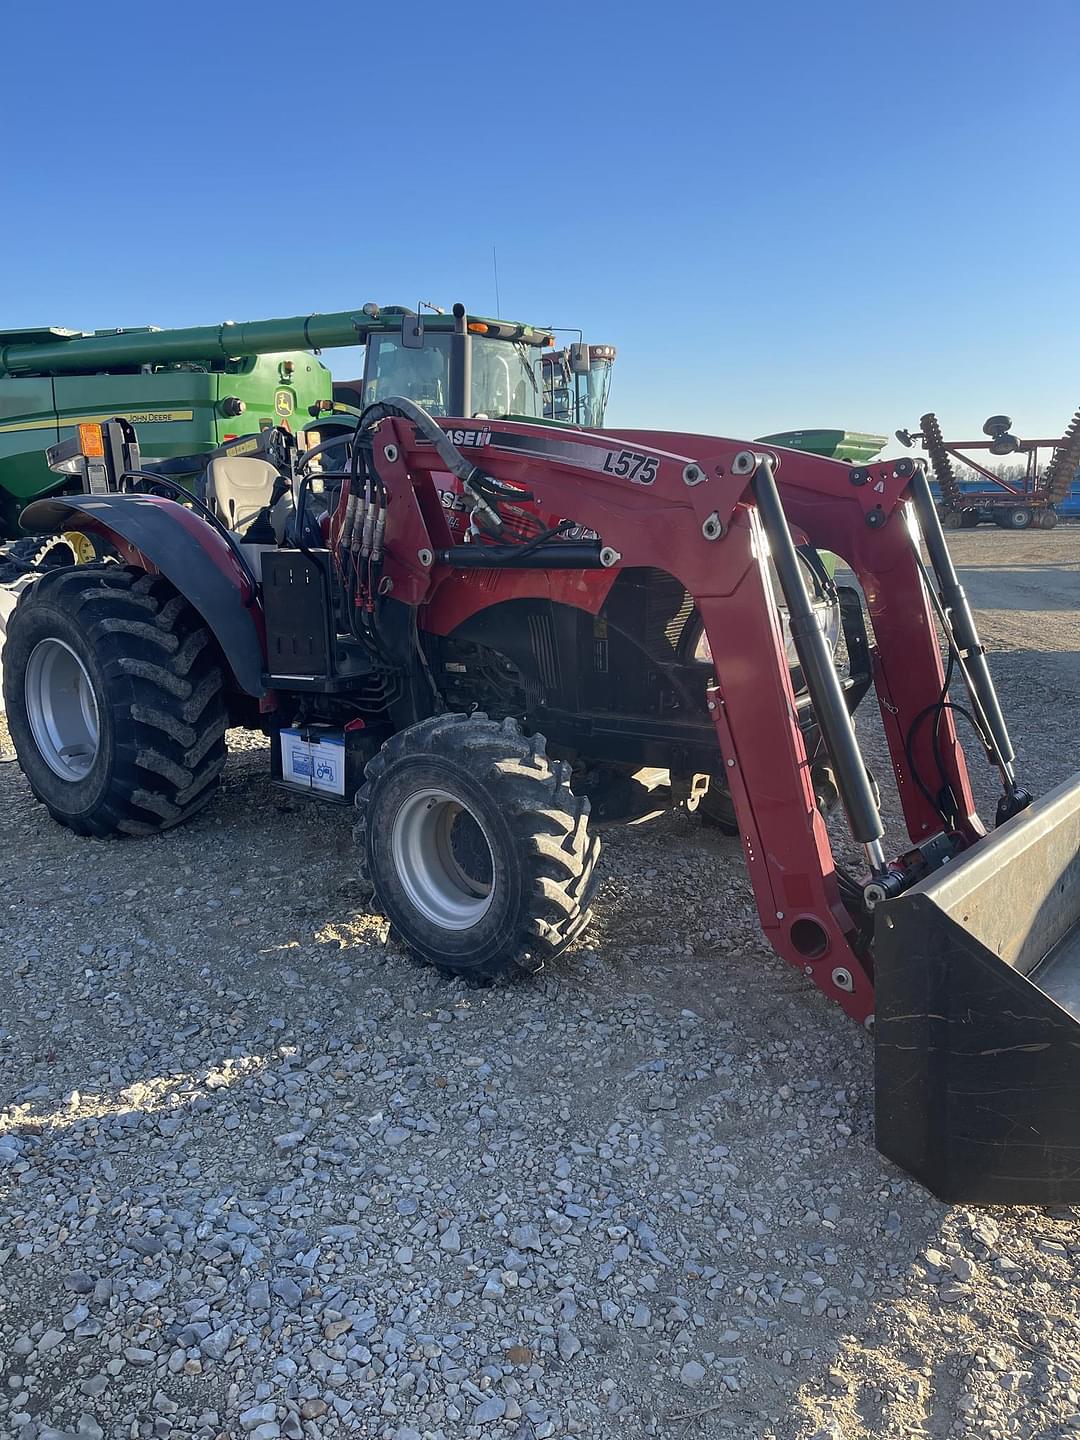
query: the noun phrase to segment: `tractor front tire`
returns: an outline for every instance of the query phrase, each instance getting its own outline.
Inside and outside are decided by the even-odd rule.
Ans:
[[[547,759],[543,737],[526,738],[516,720],[495,721],[482,714],[449,713],[424,720],[394,735],[366,767],[366,782],[358,794],[356,835],[362,872],[399,943],[421,961],[466,977],[486,980],[516,968],[535,972],[577,938],[588,924],[600,845],[588,827],[589,801],[570,792],[570,765]]]
[[[211,800],[226,759],[224,681],[217,646],[200,616],[167,581],[132,568],[112,565],[79,565],[48,572],[23,592],[9,622],[3,657],[5,706],[18,761],[36,797],[60,824],[86,836],[144,835],[167,829],[188,819]]]

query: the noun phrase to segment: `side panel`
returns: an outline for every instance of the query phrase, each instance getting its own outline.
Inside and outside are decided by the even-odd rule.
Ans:
[[[70,438],[79,423],[123,416],[136,425],[142,453],[153,458],[194,453],[215,446],[216,376],[192,370],[174,370],[151,374],[58,376],[54,381],[60,439]]]
[[[72,435],[76,424],[122,416],[136,424],[142,453],[148,460],[207,452],[225,441],[227,436],[256,431],[265,426],[285,424],[296,433],[311,420],[310,409],[318,401],[331,399],[331,374],[317,358],[303,351],[248,357],[229,371],[194,368],[161,370],[155,373],[103,374],[24,378],[0,377],[0,534],[16,535],[18,510],[32,500],[65,488],[65,481],[48,470],[44,453],[49,446]],[[228,398],[242,401],[245,410],[238,416],[225,415],[222,403]]]
[[[14,522],[18,507],[37,494],[59,487],[61,480],[46,468],[44,455],[45,449],[56,442],[58,434],[52,379],[47,377],[19,379],[4,377],[0,379],[0,493],[0,505],[12,511],[11,516],[1,512],[7,533],[14,533]]]
[[[254,432],[267,425],[285,425],[296,434],[312,421],[311,408],[316,402],[332,399],[332,380],[329,370],[315,357],[303,351],[249,357],[238,369],[238,373],[215,374],[217,406],[214,419],[214,445],[224,443],[227,436]],[[231,417],[224,414],[220,404],[228,397],[240,399],[246,407],[242,417]]]
[[[64,529],[79,529],[102,535],[113,541],[130,562],[164,575],[198,610],[214,634],[240,688],[253,696],[265,695],[265,632],[262,612],[248,578],[225,540],[203,520],[176,502],[158,497],[125,495],[84,495],[36,501],[23,512],[22,523],[27,530],[46,533]]]

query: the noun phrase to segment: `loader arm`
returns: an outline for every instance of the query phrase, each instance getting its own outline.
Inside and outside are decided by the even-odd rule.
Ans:
[[[1015,779],[1013,750],[969,607],[952,564],[922,464],[908,458],[855,467],[799,452],[748,450],[731,440],[643,431],[557,435],[512,422],[493,422],[479,433],[446,423],[469,462],[454,469],[467,486],[476,475],[530,493],[543,516],[569,518],[596,538],[564,540],[553,527],[526,555],[516,546],[450,543],[437,492],[449,479],[431,437],[400,418],[386,418],[372,432],[372,456],[387,493],[385,591],[417,608],[422,627],[446,635],[464,614],[479,612],[500,586],[599,613],[613,576],[623,567],[653,567],[672,574],[693,598],[710,644],[714,674],[706,694],[763,928],[772,947],[854,1018],[875,1027],[876,1140],[880,1150],[950,1202],[1080,1203],[1080,1142],[1074,1099],[1080,1088],[1080,776],[1034,804]],[[832,661],[814,622],[790,527],[846,561],[858,579],[873,627],[873,676],[912,851],[889,859],[883,829]],[[872,879],[859,883],[835,857],[813,794],[811,770],[765,557],[770,546],[818,727],[835,770],[853,838],[864,845]],[[1002,776],[996,831],[987,837],[975,810],[964,757],[946,701],[954,667],[963,675],[987,753]],[[950,644],[948,675],[939,652],[938,624]],[[919,528],[931,568],[920,558]]]
[[[649,432],[560,434],[508,421],[465,432],[447,423],[461,449],[492,480],[530,492],[542,514],[567,517],[599,534],[592,574],[552,567],[556,540],[530,570],[515,571],[512,590],[597,609],[619,567],[654,567],[672,574],[692,596],[709,639],[715,672],[707,700],[735,807],[761,922],[772,946],[860,1022],[873,1015],[872,959],[860,933],[860,920],[842,900],[829,836],[816,804],[770,580],[761,562],[767,543],[745,474],[734,463],[744,448],[737,441]],[[914,781],[906,751],[909,736],[918,773],[937,774],[955,795],[957,842],[973,843],[983,832],[975,812],[964,758],[949,711],[939,715],[937,755],[928,726],[916,718],[940,699],[945,680],[933,620],[903,512],[913,462],[883,462],[860,469],[800,452],[774,452],[783,508],[810,542],[841,555],[861,582],[875,631],[875,682],[909,833],[917,841],[942,830],[942,818]],[[395,598],[422,608],[423,628],[446,634],[470,612],[491,603],[490,586],[462,562],[477,554],[450,546],[437,492],[449,479],[436,450],[400,418],[380,421],[373,454],[389,495],[385,575]]]

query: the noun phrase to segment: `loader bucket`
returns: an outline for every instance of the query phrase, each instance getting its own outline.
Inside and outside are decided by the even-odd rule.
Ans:
[[[1080,773],[905,894],[880,905],[875,913],[876,1063],[877,1148],[945,1201],[968,1203],[1080,1204]]]

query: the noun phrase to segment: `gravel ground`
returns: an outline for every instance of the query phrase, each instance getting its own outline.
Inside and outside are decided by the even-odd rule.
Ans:
[[[0,1043],[0,1434],[4,1437],[390,1437],[666,1437],[1059,1436],[1080,1433],[1080,1343],[1075,1284],[1080,1228],[1071,1211],[968,1210],[940,1205],[877,1155],[872,1142],[872,1048],[865,1034],[763,946],[737,846],[679,815],[608,834],[597,923],[546,977],[478,990],[416,967],[386,945],[381,920],[358,911],[347,813],[288,797],[267,783],[265,747],[237,735],[221,798],[190,827],[149,842],[81,842],[44,818],[13,763],[1,763],[4,1007]],[[1077,535],[1064,527],[1048,535],[959,534],[953,546],[980,584],[981,620],[1018,740],[1024,778],[1042,789],[1077,768]]]

